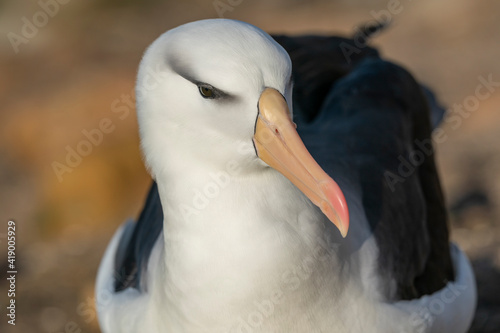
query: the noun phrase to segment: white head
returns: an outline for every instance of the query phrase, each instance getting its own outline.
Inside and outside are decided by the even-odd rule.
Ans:
[[[263,31],[249,24],[228,19],[214,19],[188,23],[164,33],[148,49],[140,65],[137,84],[138,116],[142,146],[147,165],[154,178],[174,159],[183,159],[188,163],[196,162],[222,168],[228,160],[240,159],[241,163],[264,167],[256,155],[252,143],[257,115],[257,103],[262,92],[267,87],[272,87],[291,100],[291,61],[285,50]],[[206,98],[201,93],[210,94],[210,88],[213,96]]]
[[[157,39],[147,50],[140,65],[137,85],[138,117],[142,148],[147,166],[155,179],[174,178],[194,165],[201,165],[210,170],[223,170],[227,162],[231,160],[242,166],[241,173],[258,172],[270,166],[284,174],[316,204],[345,234],[348,226],[347,208],[342,194],[339,188],[312,159],[298,136],[292,121],[291,106],[291,61],[286,51],[265,32],[247,23],[224,19],[212,19],[189,23],[168,31]]]

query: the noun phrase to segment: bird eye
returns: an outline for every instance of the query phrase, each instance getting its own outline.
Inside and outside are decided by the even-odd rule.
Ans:
[[[203,85],[200,85],[199,88],[200,93],[202,96],[203,97],[207,99],[211,99],[215,98],[215,93],[212,87]]]

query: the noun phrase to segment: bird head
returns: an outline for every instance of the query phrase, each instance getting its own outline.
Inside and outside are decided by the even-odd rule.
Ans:
[[[193,162],[217,170],[224,170],[229,161],[242,166],[240,173],[260,172],[271,167],[284,175],[312,201],[337,227],[345,237],[349,224],[347,206],[343,194],[338,185],[326,174],[309,153],[299,136],[293,122],[291,61],[285,50],[266,33],[253,25],[237,21],[224,19],[212,19],[189,23],[168,31],[158,38],[146,51],[139,68],[136,90],[138,117],[142,148],[146,164],[154,179],[163,173],[171,173],[170,177],[175,177],[175,172],[185,172]],[[181,159],[177,171],[166,167],[171,159]]]

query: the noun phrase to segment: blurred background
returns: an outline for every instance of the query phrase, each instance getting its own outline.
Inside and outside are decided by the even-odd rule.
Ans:
[[[352,36],[360,24],[373,21],[388,13],[392,26],[372,41],[384,57],[401,64],[437,93],[441,103],[451,109],[466,107],[460,123],[443,123],[448,138],[437,146],[438,163],[450,212],[452,236],[472,259],[478,282],[479,305],[471,332],[500,332],[500,128],[500,84],[484,86],[484,81],[500,82],[500,2],[492,0],[473,1],[467,0],[369,0],[306,1],[222,0],[210,1],[64,0],[17,1],[0,1],[0,249],[0,306],[2,310],[0,332],[99,332],[94,306],[94,282],[100,258],[113,232],[124,220],[138,215],[150,183],[139,153],[133,91],[137,66],[146,47],[164,31],[184,23],[205,18],[224,17],[247,21],[271,33],[303,34],[312,33]],[[8,326],[4,312],[7,305],[6,260],[6,233],[8,219],[15,219],[17,227],[17,258],[16,327]],[[92,144],[81,143],[103,126],[106,130],[95,136]],[[87,154],[79,159],[70,152],[78,149]],[[482,95],[478,97],[476,89],[482,84]]]

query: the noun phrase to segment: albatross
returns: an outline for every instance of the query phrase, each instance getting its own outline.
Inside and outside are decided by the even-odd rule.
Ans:
[[[381,58],[373,47],[357,48],[350,38],[310,36],[271,36],[251,24],[225,19],[209,19],[186,24],[165,32],[147,49],[139,67],[136,89],[138,122],[144,161],[154,181],[139,220],[126,222],[116,232],[106,250],[97,275],[96,296],[99,322],[103,333],[140,332],[157,333],[192,332],[288,332],[457,333],[466,332],[472,320],[476,302],[476,286],[469,261],[457,245],[450,243],[444,201],[434,160],[431,114],[440,110],[406,70]]]

